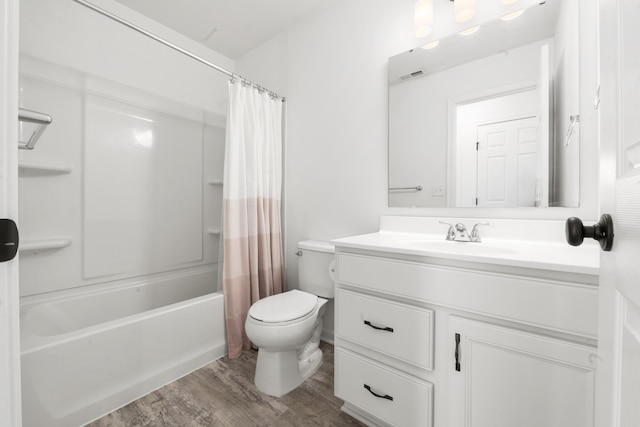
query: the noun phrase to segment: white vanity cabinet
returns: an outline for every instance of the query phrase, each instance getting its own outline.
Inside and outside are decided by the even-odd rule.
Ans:
[[[574,268],[562,269],[519,266],[511,262],[485,262],[484,258],[463,257],[404,250],[402,245],[388,247],[376,240],[376,244],[368,244],[372,239],[347,238],[335,240],[337,272],[335,307],[335,395],[345,401],[343,410],[371,426],[499,427],[528,426],[588,427],[593,425],[594,373],[596,364],[597,298],[597,275]]]

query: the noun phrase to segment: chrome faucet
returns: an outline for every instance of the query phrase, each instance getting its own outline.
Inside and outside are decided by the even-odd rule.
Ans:
[[[468,242],[472,241],[470,236],[469,235],[465,225],[461,223],[459,223],[455,225],[455,234],[454,241]]]
[[[455,226],[449,223],[441,221],[439,222],[443,224],[450,226],[447,232],[446,240],[453,241],[470,242],[471,239],[466,229],[465,225],[461,223],[457,223]]]
[[[457,223],[455,226],[447,222],[439,221],[441,223],[449,226],[446,237],[446,240],[450,241],[467,242],[481,242],[481,238],[479,233],[478,226],[489,225],[489,223],[479,223],[475,224],[470,235],[467,230],[465,225],[461,223]]]

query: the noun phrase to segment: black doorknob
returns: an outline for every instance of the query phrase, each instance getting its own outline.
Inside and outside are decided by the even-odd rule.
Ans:
[[[614,235],[613,228],[613,222],[612,217],[608,214],[603,214],[600,219],[600,221],[592,226],[584,226],[582,220],[576,217],[567,218],[565,230],[567,242],[573,246],[577,246],[581,245],[585,237],[590,237],[598,241],[603,251],[610,251],[612,247]]]
[[[19,241],[19,235],[16,223],[10,219],[0,219],[0,262],[10,261],[15,257],[18,251]]]

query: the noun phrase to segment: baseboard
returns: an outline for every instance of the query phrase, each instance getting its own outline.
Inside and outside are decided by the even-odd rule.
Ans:
[[[325,342],[334,345],[334,331],[332,330],[323,329],[320,339]]]

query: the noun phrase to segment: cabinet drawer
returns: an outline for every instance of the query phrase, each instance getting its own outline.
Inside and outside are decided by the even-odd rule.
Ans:
[[[335,392],[338,397],[374,415],[388,423],[398,426],[432,426],[433,385],[429,383],[418,381],[401,373],[341,349],[336,349],[335,356]]]
[[[592,338],[597,337],[597,318],[594,314],[598,312],[598,287],[577,283],[462,269],[343,253],[337,253],[338,283],[368,289],[410,299],[449,307],[531,325]]]
[[[428,370],[433,370],[433,311],[392,302],[339,289],[336,293],[337,334],[346,339]]]

